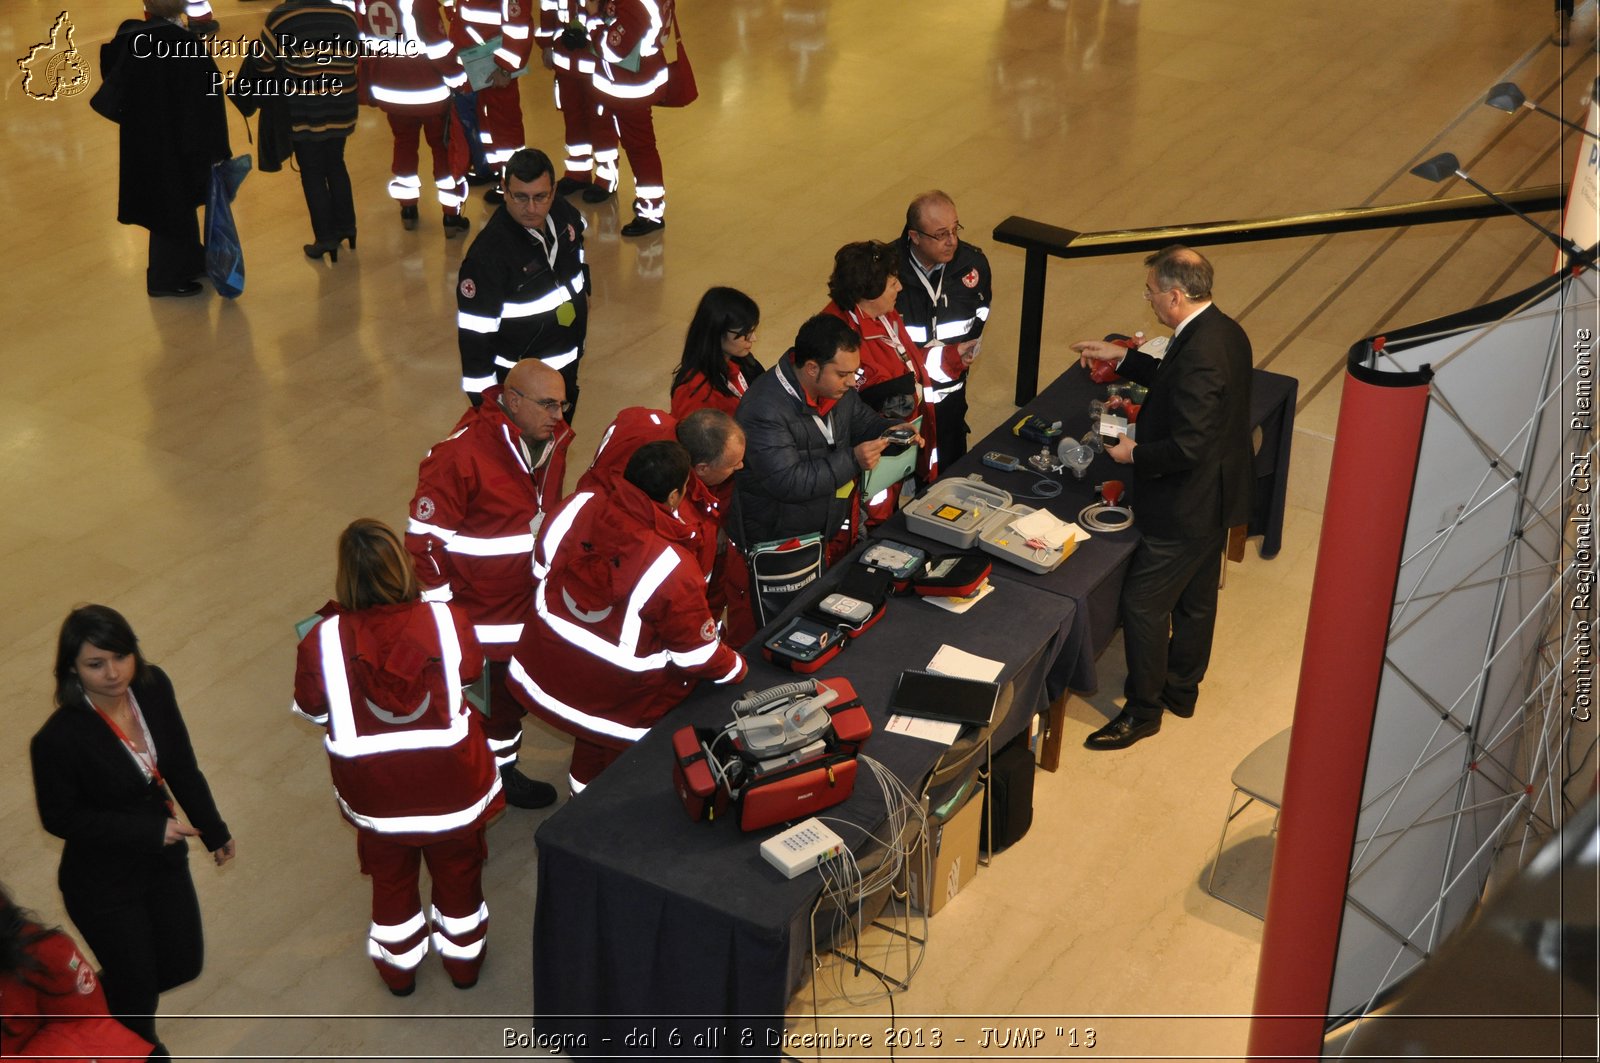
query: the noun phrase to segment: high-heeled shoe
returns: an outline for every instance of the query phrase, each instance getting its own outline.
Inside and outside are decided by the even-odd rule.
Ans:
[[[315,243],[303,245],[303,251],[307,258],[320,259],[323,255],[327,255],[330,261],[336,263],[338,258],[339,238],[327,242],[319,241]]]
[[[339,238],[335,240],[336,246],[340,238],[348,243],[349,249],[353,251],[356,247],[356,242],[357,234],[356,230],[352,229],[342,233]]]

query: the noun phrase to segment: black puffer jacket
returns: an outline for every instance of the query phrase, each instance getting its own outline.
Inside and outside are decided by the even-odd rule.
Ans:
[[[859,477],[861,470],[852,452],[857,444],[880,437],[891,424],[867,407],[853,389],[845,393],[825,417],[819,418],[808,404],[796,374],[791,349],[772,370],[758,377],[740,401],[735,417],[746,433],[745,466],[736,476],[728,531],[744,549],[751,544],[813,533],[829,535],[844,522],[851,499],[838,497],[839,488]]]

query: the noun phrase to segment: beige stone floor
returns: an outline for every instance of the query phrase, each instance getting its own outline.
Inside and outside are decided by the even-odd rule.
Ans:
[[[429,963],[414,998],[391,999],[363,956],[367,896],[314,733],[288,716],[295,622],[331,594],[333,538],[356,515],[402,522],[418,459],[459,415],[452,293],[463,242],[445,242],[431,210],[416,232],[402,232],[384,195],[389,145],[381,116],[367,110],[348,151],[361,221],[360,249],[331,266],[300,255],[311,234],[293,175],[252,174],[236,208],[248,260],[244,297],[149,301],[141,290],[144,232],[116,226],[116,131],[78,98],[32,101],[13,72],[0,103],[0,200],[8,204],[0,404],[0,554],[5,560],[0,669],[10,700],[0,748],[0,879],[52,921],[64,919],[53,879],[59,843],[40,829],[29,791],[26,740],[48,711],[53,637],[69,606],[103,600],[130,616],[149,656],[173,674],[203,764],[239,842],[239,861],[221,871],[195,864],[210,942],[203,978],[163,999],[163,1032],[176,1052],[201,1057],[489,1058],[531,1009],[529,941],[540,813],[513,812],[491,830],[492,951],[479,988],[462,995]],[[712,283],[743,286],[765,309],[757,353],[770,363],[805,316],[821,307],[833,249],[848,240],[895,236],[906,201],[927,186],[947,189],[994,265],[998,302],[973,381],[974,423],[983,431],[1008,413],[1023,256],[990,240],[992,226],[1011,213],[1087,231],[1425,199],[1441,191],[1405,174],[1418,159],[1448,149],[1494,188],[1566,181],[1572,143],[1537,116],[1510,117],[1476,105],[1487,86],[1510,77],[1551,108],[1575,115],[1596,71],[1590,51],[1548,45],[1548,3],[1230,0],[926,0],[914,3],[688,0],[681,14],[703,95],[692,109],[656,115],[671,201],[666,232],[651,241],[621,240],[626,209],[587,207],[595,309],[573,462],[585,461],[610,413],[625,404],[661,404],[694,301]],[[1415,231],[1217,249],[1218,299],[1253,335],[1258,363],[1300,379],[1302,400],[1284,553],[1231,566],[1202,711],[1128,752],[1090,756],[1077,742],[1114,711],[1121,650],[1107,652],[1102,691],[1071,703],[1062,771],[1038,779],[1035,827],[935,918],[925,962],[895,1012],[994,1025],[1094,1026],[1098,1058],[1230,1057],[1243,1050],[1261,925],[1201,892],[1236,762],[1289,720],[1345,349],[1362,335],[1466,306],[1527,283],[1549,268],[1550,252],[1512,219]],[[1136,259],[1055,266],[1046,316],[1045,379],[1066,365],[1069,340],[1148,325]],[[0,11],[0,55],[22,57],[70,0],[8,0]],[[90,58],[137,0],[75,0],[75,44]],[[542,75],[522,84],[529,142],[558,151],[561,131]],[[255,33],[269,4],[215,0],[225,38]],[[566,743],[531,726],[524,766],[557,778]],[[824,1015],[861,1014],[822,978]],[[1239,857],[1263,857],[1265,820],[1249,825]],[[1577,40],[1593,40],[1593,4],[1585,4]],[[1261,890],[1261,860],[1234,887]],[[233,114],[235,151],[252,150]]]

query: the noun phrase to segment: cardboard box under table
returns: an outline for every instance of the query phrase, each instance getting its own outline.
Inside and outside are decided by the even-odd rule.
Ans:
[[[945,817],[930,816],[928,831],[928,865],[924,881],[923,855],[919,849],[910,858],[910,895],[914,906],[930,915],[938,914],[975,875],[979,862],[979,840],[983,816],[984,788],[981,783],[968,788],[961,804]]]

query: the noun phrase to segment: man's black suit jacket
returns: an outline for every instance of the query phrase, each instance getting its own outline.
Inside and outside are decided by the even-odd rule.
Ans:
[[[1210,304],[1171,341],[1163,360],[1130,350],[1117,373],[1150,388],[1137,422],[1133,467],[1135,475],[1128,494],[1137,526],[1147,536],[1177,539],[1201,538],[1249,521],[1252,474],[1251,428],[1249,424],[1252,348],[1241,326]]]

